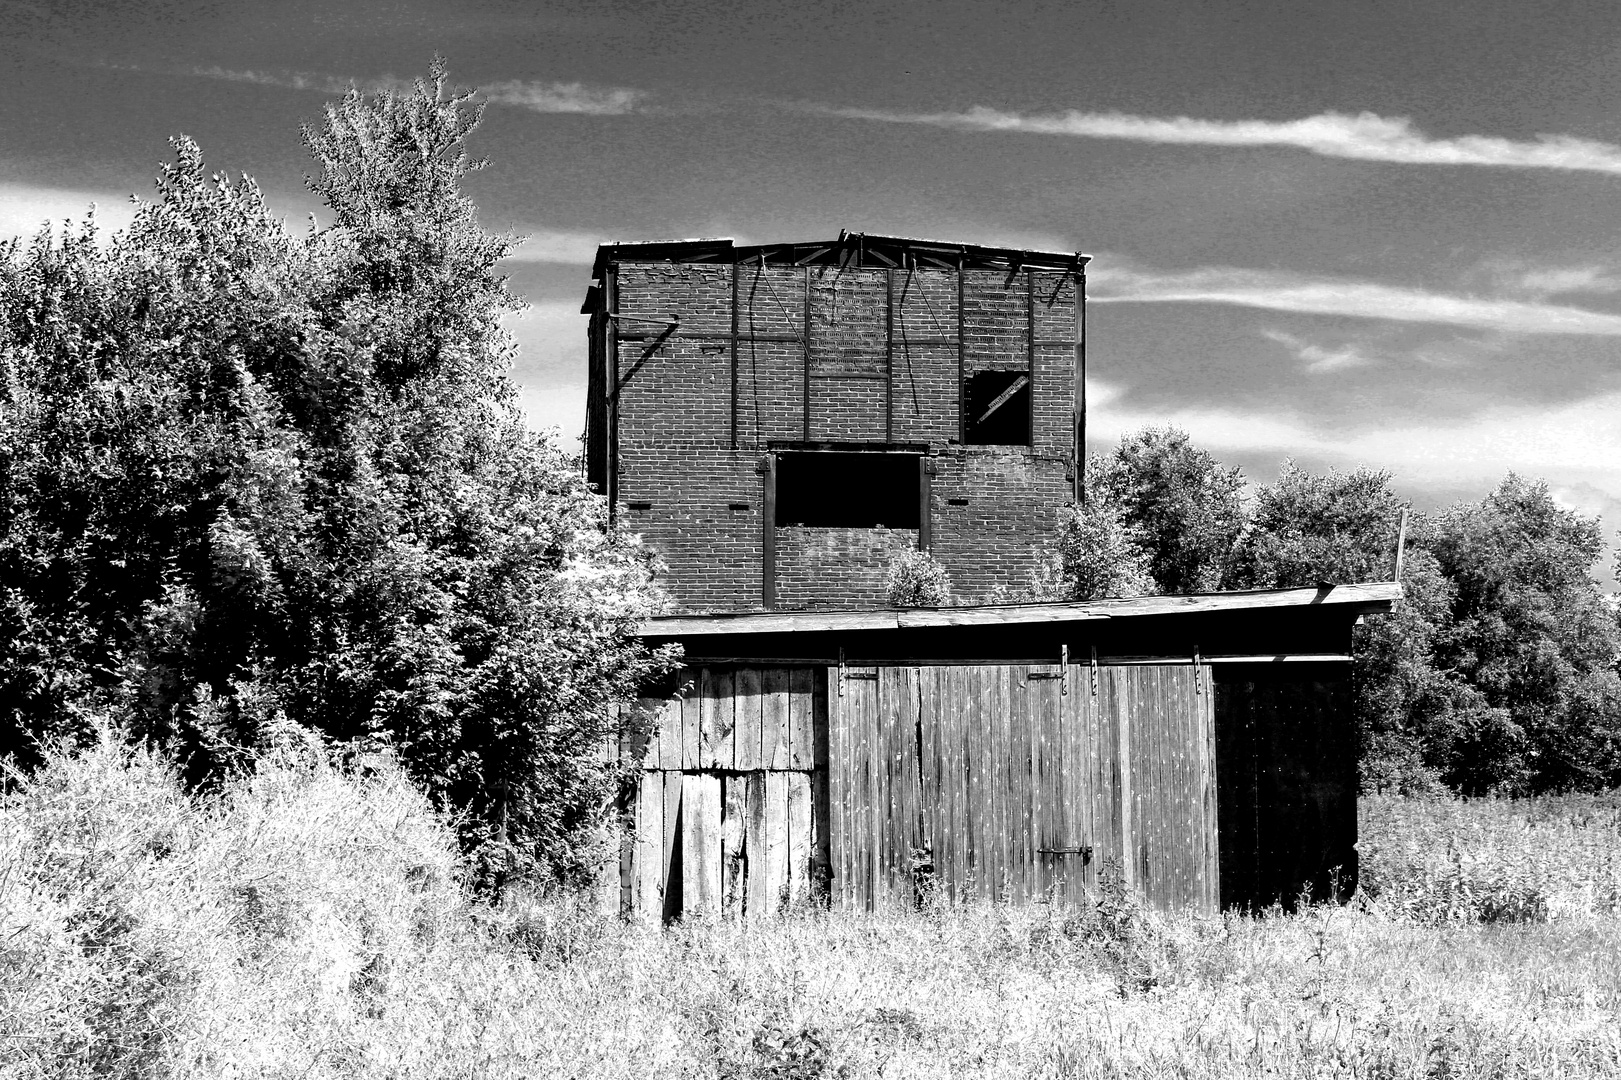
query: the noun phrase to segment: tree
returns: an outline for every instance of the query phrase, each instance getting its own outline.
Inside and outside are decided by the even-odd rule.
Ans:
[[[1086,500],[1080,505],[1070,504],[1063,512],[1055,545],[1044,555],[1028,589],[1005,599],[1020,601],[1084,600],[1142,595],[1154,591],[1154,582],[1149,570],[1150,555],[1139,531],[1126,523],[1124,510],[1115,501],[1113,491],[1095,479],[1107,468],[1104,461],[1094,456],[1088,463]]]
[[[1224,467],[1207,452],[1192,445],[1187,434],[1177,429],[1149,427],[1126,437],[1097,468],[1095,488],[1118,512],[1148,553],[1148,570],[1159,592],[1173,594],[1216,590],[1225,575],[1232,549],[1244,524],[1243,477],[1237,468]]]
[[[469,841],[499,837],[510,856],[565,876],[616,787],[614,769],[593,755],[638,685],[664,663],[641,647],[634,629],[660,603],[643,550],[606,521],[605,507],[563,452],[524,429],[507,375],[513,347],[498,320],[517,305],[496,268],[512,241],[483,232],[459,181],[478,165],[465,151],[481,110],[468,93],[447,93],[442,62],[425,82],[369,97],[352,90],[304,135],[318,167],[309,182],[335,214],[332,227],[295,238],[271,215],[253,182],[206,176],[198,149],[185,139],[128,231],[103,248],[89,225],[56,246],[45,235],[0,262],[0,712],[15,748],[98,707],[124,709],[136,734],[176,748],[194,782],[204,782],[280,724],[299,723],[333,739],[388,739],[439,804],[462,811]]]
[[[1459,726],[1431,748],[1446,767],[1448,780],[1466,791],[1591,789],[1621,783],[1621,684],[1614,667],[1621,635],[1598,587],[1588,573],[1604,547],[1597,522],[1556,504],[1544,483],[1510,475],[1482,502],[1459,504],[1440,515],[1426,543],[1456,591],[1451,606],[1452,629],[1436,651],[1439,666],[1453,671],[1480,695],[1486,721]]]
[[[1390,473],[1362,468],[1346,473],[1311,474],[1286,460],[1275,483],[1262,486],[1256,494],[1247,529],[1238,545],[1228,575],[1229,588],[1275,588],[1391,579],[1393,575],[1400,517],[1407,504],[1389,488]]]

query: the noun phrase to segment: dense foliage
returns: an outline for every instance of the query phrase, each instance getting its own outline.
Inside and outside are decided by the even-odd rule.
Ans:
[[[886,600],[891,607],[938,607],[950,604],[951,584],[947,569],[928,552],[920,549],[906,549],[896,553],[891,559],[886,572]]]
[[[47,233],[0,256],[0,739],[25,762],[40,735],[85,734],[98,711],[121,712],[134,733],[175,749],[193,782],[208,781],[290,722],[337,740],[387,740],[441,805],[461,810],[469,838],[500,838],[500,850],[565,872],[615,781],[590,752],[612,731],[615,707],[656,664],[633,637],[634,624],[657,604],[642,551],[607,520],[570,458],[524,428],[507,375],[513,348],[498,319],[518,305],[495,268],[512,241],[482,231],[459,181],[478,166],[464,149],[481,111],[467,94],[447,93],[439,64],[428,82],[368,98],[353,90],[304,133],[316,167],[309,183],[332,211],[332,226],[294,236],[273,216],[253,182],[206,175],[199,148],[184,138],[127,232],[103,238],[90,220],[57,242]]]
[[[1415,513],[1390,487],[1390,473],[1365,469],[1316,475],[1286,462],[1277,480],[1243,497],[1244,480],[1175,430],[1146,429],[1094,464],[1086,505],[1070,508],[1035,596],[1080,599],[1141,593],[1282,587],[1390,579],[1401,513],[1412,515],[1403,575],[1405,596],[1394,613],[1357,627],[1352,669],[1365,784],[1375,789],[1422,790],[1445,786],[1468,793],[1597,789],[1621,784],[1621,638],[1614,611],[1589,573],[1604,548],[1597,523],[1557,504],[1545,484],[1510,475],[1486,498],[1429,515]]]

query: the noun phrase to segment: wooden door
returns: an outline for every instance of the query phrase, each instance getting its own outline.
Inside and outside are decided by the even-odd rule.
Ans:
[[[1213,695],[1209,665],[1159,664],[1104,667],[1100,699],[1106,727],[1113,720],[1119,762],[1119,834],[1123,839],[1124,880],[1158,910],[1192,909],[1213,912],[1219,907],[1219,884]]]
[[[1091,693],[1090,671],[1080,666],[931,665],[855,668],[829,669],[829,772],[834,896],[843,904],[859,907],[915,904],[933,888],[953,899],[1076,900],[1097,884],[1100,859],[1125,851],[1119,839],[1119,785],[1114,740],[1099,728],[1097,697]]]

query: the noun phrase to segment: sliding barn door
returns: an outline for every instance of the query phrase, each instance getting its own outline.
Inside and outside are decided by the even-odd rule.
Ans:
[[[831,860],[834,899],[856,908],[915,903],[935,888],[954,898],[1075,900],[1099,884],[1101,872],[1119,875],[1156,907],[1214,910],[1216,900],[1215,815],[1209,669],[1182,665],[1092,668],[1088,665],[932,665],[828,669],[828,715]]]
[[[1119,757],[1120,808],[1124,879],[1153,907],[1162,910],[1188,909],[1213,912],[1219,908],[1219,888],[1213,692],[1210,666],[1181,664],[1102,667],[1100,701],[1105,723],[1113,725]]]
[[[1124,856],[1119,830],[1119,783],[1113,726],[1100,724],[1089,668],[1015,665],[936,665],[843,669],[829,670],[829,774],[834,895],[841,903],[861,907],[913,903],[935,888],[952,898],[1069,899],[1096,885],[1101,861]]]

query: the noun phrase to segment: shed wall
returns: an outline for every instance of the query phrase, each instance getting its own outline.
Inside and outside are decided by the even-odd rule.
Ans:
[[[621,907],[670,917],[704,912],[757,917],[825,891],[841,907],[910,906],[934,888],[953,899],[1078,900],[1106,874],[1116,874],[1155,908],[1215,911],[1220,899],[1213,696],[1209,665],[1178,664],[1121,666],[996,664],[779,667],[711,665],[687,669],[685,697],[644,703],[656,718],[649,737],[621,750],[642,766],[629,809],[635,827],[621,860]]]

